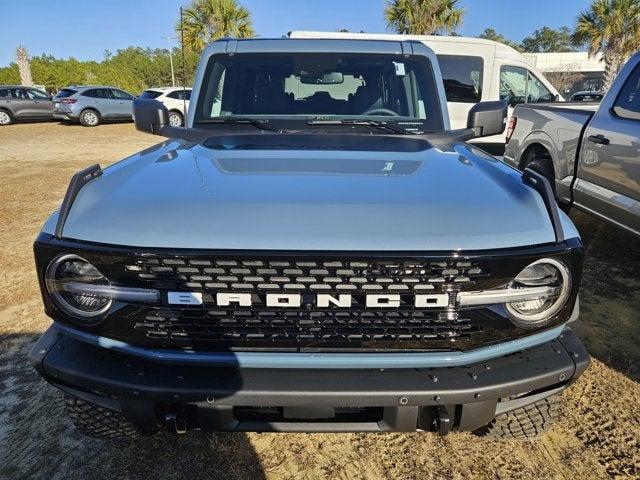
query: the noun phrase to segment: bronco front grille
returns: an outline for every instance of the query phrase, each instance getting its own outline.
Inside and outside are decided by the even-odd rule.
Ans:
[[[95,265],[114,285],[159,290],[160,302],[115,302],[104,318],[91,325],[81,324],[61,312],[45,297],[48,313],[57,320],[100,336],[151,348],[215,351],[235,350],[288,351],[399,351],[468,350],[529,335],[533,332],[517,327],[510,321],[503,305],[460,306],[457,302],[457,292],[487,290],[505,287],[525,266],[540,258],[555,256],[579,266],[580,246],[554,245],[493,252],[372,253],[356,254],[345,252],[262,252],[155,249],[105,246],[66,241],[59,244],[43,242],[36,244],[41,279],[46,266],[59,253],[73,251]],[[169,292],[189,292],[198,302],[182,305],[170,303]],[[298,304],[282,306],[269,301],[268,296],[297,296]],[[350,305],[320,304],[320,296],[338,298],[343,295],[351,300]],[[394,304],[369,306],[368,299],[376,295],[394,297]],[[251,302],[221,302],[220,295],[249,297]],[[570,306],[544,328],[560,324],[568,318]],[[438,304],[420,307],[419,297],[438,297]]]
[[[370,259],[350,260],[343,259],[309,260],[156,257],[142,258],[124,266],[125,273],[138,281],[163,291],[189,291],[202,293],[203,305],[193,308],[159,308],[135,318],[134,329],[149,338],[161,342],[198,346],[221,345],[239,348],[331,349],[335,350],[361,348],[369,350],[446,348],[450,342],[469,340],[483,329],[481,323],[472,321],[478,312],[460,316],[455,304],[455,293],[489,277],[491,271],[479,262],[459,259],[415,260],[390,261]],[[443,293],[449,295],[449,304],[438,309],[418,310],[413,305],[414,296],[422,293]],[[348,308],[316,308],[315,299],[318,293],[349,294],[353,304]],[[299,308],[266,307],[265,296],[273,292],[300,294],[302,300]],[[250,293],[253,301],[250,309],[236,305],[221,307],[216,305],[217,292]],[[366,307],[366,296],[372,294],[397,294],[400,298],[400,306],[373,310]]]

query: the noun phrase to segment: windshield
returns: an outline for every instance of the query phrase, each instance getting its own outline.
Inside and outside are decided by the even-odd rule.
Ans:
[[[430,62],[425,57],[393,55],[339,54],[268,54],[256,55],[214,55],[208,65],[196,112],[196,123],[218,118],[239,116],[275,120],[293,120],[330,119],[382,120],[426,131],[443,130],[439,99]]]

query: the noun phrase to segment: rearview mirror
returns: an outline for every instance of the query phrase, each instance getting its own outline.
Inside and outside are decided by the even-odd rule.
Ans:
[[[133,116],[136,129],[146,133],[157,135],[161,135],[161,130],[169,124],[168,117],[168,110],[162,103],[152,99],[142,99],[138,98],[133,101]]]
[[[326,85],[341,84],[345,81],[342,72],[327,72],[319,75],[307,74],[301,75],[300,80],[302,84],[321,85]]]
[[[504,132],[506,126],[508,114],[508,106],[506,101],[488,101],[486,102],[480,102],[474,105],[469,111],[467,121],[467,127],[473,130],[475,137],[483,137],[500,134]]]

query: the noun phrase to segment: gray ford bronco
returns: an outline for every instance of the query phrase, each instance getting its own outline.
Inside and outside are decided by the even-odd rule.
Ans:
[[[136,99],[134,114],[137,129],[166,137],[165,141],[103,170],[96,165],[74,175],[59,211],[46,222],[33,248],[46,313],[55,321],[33,347],[29,360],[46,380],[64,392],[68,412],[80,431],[101,438],[151,434],[160,430],[297,431],[469,431],[493,437],[530,437],[544,430],[556,414],[558,395],[584,371],[590,358],[567,324],[577,318],[583,248],[576,228],[557,207],[549,181],[534,171],[518,172],[464,141],[503,132],[507,108],[503,102],[479,103],[470,111],[467,129],[451,131],[436,55],[420,42],[280,39],[223,40],[211,44],[201,56],[185,128],[169,126],[166,108],[154,100]]]

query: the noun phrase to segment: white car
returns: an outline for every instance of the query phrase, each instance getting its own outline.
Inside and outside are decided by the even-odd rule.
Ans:
[[[388,40],[403,41],[410,40],[421,41],[436,53],[444,83],[451,125],[455,129],[466,127],[469,110],[476,103],[482,101],[506,100],[509,105],[509,118],[516,104],[525,103],[549,102],[564,99],[547,79],[529,63],[521,53],[506,45],[498,42],[476,38],[453,36],[431,36],[307,31],[292,31],[287,35],[291,38],[325,38],[348,39]],[[505,135],[496,135],[484,138],[474,139],[472,143],[494,144],[504,146]],[[494,153],[502,154],[500,149]]]
[[[144,91],[138,98],[149,99],[154,99],[164,104],[169,112],[169,125],[178,127],[184,125],[184,120],[188,107],[192,88],[174,87],[153,87]]]

